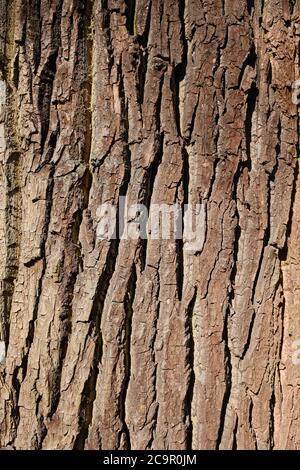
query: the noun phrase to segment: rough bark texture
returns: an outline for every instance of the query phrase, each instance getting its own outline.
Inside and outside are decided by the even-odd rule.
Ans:
[[[0,367],[0,443],[2,448],[36,449],[300,449],[299,406],[300,367],[291,361],[292,343],[300,337],[300,184],[297,179],[298,112],[291,98],[293,81],[299,77],[300,0],[96,0],[0,0],[0,291],[1,339],[8,349]],[[184,240],[99,240],[96,235],[98,205],[104,202],[118,203],[118,196],[125,194],[129,203],[201,204],[204,208],[202,248],[193,252],[184,250]]]

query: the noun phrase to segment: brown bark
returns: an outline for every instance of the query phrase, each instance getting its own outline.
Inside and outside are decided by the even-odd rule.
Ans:
[[[298,78],[300,2],[284,0],[100,0],[0,0],[0,273],[1,342],[5,342],[6,352],[0,367],[0,443],[2,448],[36,449],[300,449],[299,408],[299,367],[292,362],[293,342],[300,338],[299,306],[300,255],[299,246],[300,212],[297,150],[298,140],[298,112],[292,101],[292,82]],[[129,203],[201,204],[205,209],[202,248],[188,252],[180,240],[100,240],[97,236],[97,207],[106,201],[116,205],[124,194]]]

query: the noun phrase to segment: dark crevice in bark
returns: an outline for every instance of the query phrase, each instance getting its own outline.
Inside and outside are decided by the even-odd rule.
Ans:
[[[236,216],[237,220],[235,228],[234,243],[233,248],[232,267],[230,277],[230,290],[228,298],[228,305],[230,316],[232,315],[232,311],[231,310],[235,295],[235,280],[237,272],[237,264],[239,249],[239,242],[241,235],[241,228],[239,224],[239,214],[237,208],[236,209]]]
[[[6,76],[6,60],[5,53],[6,45],[8,20],[7,16],[7,10],[8,0],[0,0],[1,15],[0,20],[0,79],[2,73],[5,78]]]
[[[232,450],[236,450],[238,449],[237,440],[238,421],[238,416],[236,416],[235,425],[233,429],[233,437]]]
[[[173,102],[173,107],[176,124],[178,137],[179,136],[181,136],[180,113],[180,103],[179,92],[180,82],[184,79],[185,75],[185,69],[186,65],[182,63],[183,64],[179,64],[175,67],[174,68],[172,72],[171,83],[170,82],[171,87]]]
[[[13,445],[17,436],[17,432],[20,419],[20,413],[19,409],[18,402],[20,391],[21,384],[18,378],[18,373],[21,368],[22,368],[22,363],[21,366],[16,368],[13,373],[12,378],[12,382],[11,380],[13,390],[12,393],[12,408],[11,412],[12,418],[12,426],[11,424],[12,438],[10,444]]]
[[[254,7],[254,2],[255,4],[254,0],[247,0],[247,7],[248,13],[250,16]]]
[[[219,44],[218,43],[216,51],[216,55],[214,65],[213,64],[212,74],[215,80],[215,75],[221,64],[221,45]]]
[[[208,275],[207,281],[206,284],[206,288],[203,294],[205,298],[207,298],[211,281],[212,280],[212,276],[217,265],[218,264],[221,252],[222,252],[223,246],[224,234],[222,229],[221,231],[221,235],[220,246],[216,253],[214,257],[214,262],[212,267]],[[225,212],[222,213],[222,218],[220,222],[220,226],[223,227],[224,215],[226,211],[225,209]]]
[[[150,214],[151,202],[155,182],[159,167],[162,161],[164,142],[164,133],[161,129],[161,125],[160,118],[162,95],[163,78],[162,76],[159,87],[159,92],[156,103],[155,115],[156,123],[156,128],[154,140],[154,157],[148,168],[145,169],[141,186],[141,189],[139,193],[139,201],[146,206],[149,215]],[[145,267],[147,259],[147,252],[148,240],[146,239],[141,241],[140,246],[140,252],[141,270],[143,271]]]
[[[105,34],[107,51],[109,56],[108,64],[109,77],[111,72],[114,61],[114,57],[112,44],[112,40],[110,26],[110,13],[108,9],[107,0],[99,0],[101,1],[102,21],[102,25],[103,31]]]
[[[154,440],[156,436],[156,431],[157,421],[159,410],[159,402],[157,402],[157,371],[158,363],[156,358],[155,347],[156,340],[157,336],[157,327],[159,319],[161,309],[161,305],[159,300],[160,292],[160,281],[159,266],[156,272],[157,276],[156,282],[157,288],[156,297],[158,300],[156,307],[155,317],[153,327],[153,332],[154,332],[151,343],[153,370],[152,382],[153,386],[153,396],[152,405],[154,402],[156,406],[155,411],[153,414],[153,418],[151,432],[151,437],[145,449],[151,449]]]
[[[256,311],[254,307],[253,310],[250,322],[248,328],[248,332],[246,341],[242,351],[240,355],[239,356],[242,361],[245,358],[246,354],[248,351],[251,344],[252,333],[256,316]],[[252,290],[255,291],[255,289]]]
[[[225,16],[225,1],[227,0],[221,0],[222,15],[223,16]]]
[[[15,277],[10,276],[6,275],[2,281],[2,285],[1,294],[3,307],[2,310],[2,316],[1,320],[2,324],[2,333],[3,337],[1,338],[5,343],[6,350],[7,350],[9,341],[10,317],[11,307],[14,288]]]
[[[91,106],[92,84],[92,62],[93,40],[90,31],[92,23],[93,9],[93,2],[89,0],[83,14],[83,28],[84,32],[83,37],[84,46],[85,68],[85,77],[81,87],[84,91],[83,96],[83,103],[85,111],[85,138],[83,154],[84,162],[85,160],[88,176],[87,193],[86,208],[88,207],[89,195],[92,183],[92,174],[89,168],[92,139],[92,115]]]
[[[231,292],[229,296],[229,303],[231,307],[234,297],[234,291],[235,281],[237,270],[237,264],[239,249],[239,241],[241,236],[240,217],[238,207],[238,187],[241,176],[243,174],[244,168],[248,162],[240,161],[236,172],[234,175],[233,180],[231,196],[232,200],[235,201],[235,216],[236,224],[234,232],[233,254],[232,267],[230,277]]]
[[[271,86],[273,79],[273,74],[272,65],[271,61],[268,62],[267,75],[267,84],[268,82],[269,86]],[[270,109],[268,109],[268,114],[267,116],[269,119],[269,115]]]
[[[276,357],[276,360],[272,368],[271,373],[270,383],[271,387],[271,395],[269,403],[270,416],[269,423],[269,442],[270,450],[274,450],[275,424],[278,425],[276,418],[275,413],[276,402],[281,400],[280,394],[282,393],[282,387],[280,377],[280,363],[282,351],[284,335],[284,318],[285,300],[283,294],[283,278],[282,271],[281,267],[280,267],[278,280],[274,289],[273,302],[273,306],[275,305],[277,293],[279,289],[280,295],[280,300],[277,306],[278,309],[281,314],[279,317],[282,321],[281,326],[281,333],[279,336],[277,346],[274,352]],[[277,379],[279,383],[279,393],[277,392],[276,385]],[[274,306],[273,308],[273,318],[275,317]]]
[[[264,255],[264,251],[266,246],[269,239],[269,227],[267,226],[265,230],[264,236],[263,245],[261,248],[260,256],[259,258],[258,265],[255,276],[253,284],[251,302],[252,300],[252,304],[254,304],[256,289],[258,282],[262,265]],[[251,334],[248,339],[247,344],[251,339]]]
[[[56,11],[53,16],[52,35],[52,48],[40,74],[39,81],[38,104],[40,121],[41,123],[41,129],[40,133],[41,139],[40,143],[41,147],[41,152],[43,152],[49,128],[50,117],[51,97],[52,99],[53,84],[56,73],[56,65],[61,39],[60,34],[61,20],[63,0],[60,0]]]
[[[215,159],[213,163],[213,173],[211,178],[209,188],[207,194],[205,198],[208,202],[209,201],[213,191],[215,180],[216,182],[217,171],[217,167],[220,161],[222,160],[218,157],[215,157]]]
[[[126,142],[126,147],[127,157],[129,156],[129,160],[127,159],[127,163],[131,168],[131,152],[130,148],[128,144],[129,125],[128,104],[124,86],[124,77],[122,67],[122,56],[120,59],[120,64],[118,68],[119,90],[119,95],[121,107],[121,121],[120,138]],[[130,178],[130,172],[129,174],[129,180]]]
[[[182,300],[182,296],[184,277],[184,261],[183,246],[183,242],[182,238],[178,238],[175,242],[176,246],[176,281],[178,300],[180,301]],[[180,214],[179,217],[181,217]]]
[[[15,88],[16,91],[19,87],[20,69],[20,51],[18,45],[16,48],[16,54],[13,61],[12,67],[13,73],[11,79],[12,84]]]
[[[269,175],[267,186],[268,193],[267,198],[267,203],[266,205],[268,218],[267,225],[264,236],[264,247],[267,247],[270,241],[271,231],[271,218],[272,216],[271,211],[272,195],[273,191],[272,186],[274,185],[279,163],[278,162],[280,157],[281,147],[281,121],[279,117],[277,128],[277,142],[275,146],[275,162],[273,167]]]
[[[61,122],[57,121],[56,128],[49,133],[46,141],[44,147],[44,153],[43,153],[41,158],[41,162],[35,170],[34,172],[37,173],[43,169],[44,167],[50,163],[53,157],[56,147],[57,142],[60,132],[60,123]]]
[[[38,432],[34,434],[33,440],[32,438],[33,448],[36,450],[40,450],[42,447],[42,443],[44,440],[47,434],[47,429],[44,422],[44,416],[40,414],[39,409],[40,402],[42,401],[42,395],[38,395],[36,402],[36,405],[35,414],[37,418],[38,427],[37,431]]]
[[[280,369],[280,364],[282,359],[282,355],[284,338],[285,328],[284,329],[285,324],[286,302],[284,295],[283,276],[282,270],[282,266],[280,264],[280,272],[279,285],[282,291],[282,293],[281,304],[279,305],[281,316],[280,314],[281,324],[281,332],[279,340],[278,359],[277,369],[280,386],[280,390],[281,388],[281,383],[280,378],[281,374]],[[279,256],[280,261],[281,261],[280,257],[280,253]]]
[[[181,217],[181,236],[176,241],[176,278],[178,298],[181,302],[183,293],[184,273],[184,245],[183,241],[184,227],[184,217],[185,211],[187,207],[189,196],[189,156],[184,146],[182,148],[182,177],[181,182],[183,189],[183,201],[181,207],[181,213],[179,217]]]
[[[255,449],[256,451],[257,449],[257,440],[254,428],[253,427],[253,402],[250,396],[249,412],[249,416],[248,418],[250,431],[254,441]]]
[[[259,5],[260,5],[259,22],[259,27],[263,26],[262,25],[263,17],[264,14],[265,0],[260,0]]]
[[[123,152],[124,170],[124,175],[123,180],[120,186],[119,195],[126,197],[131,177],[132,170],[131,159],[131,151],[130,146],[128,142],[129,138],[129,127],[128,106],[124,86],[124,84],[121,65],[120,67],[119,72],[119,94],[121,105],[121,138],[124,142]],[[120,203],[118,203],[117,214],[117,221],[124,221],[124,216],[125,214],[120,211],[124,211],[125,207],[120,207]],[[122,235],[124,228],[117,223],[117,238],[120,239]]]
[[[138,67],[138,74],[137,72],[138,78],[137,82],[138,92],[138,96],[139,104],[142,105],[144,100],[145,85],[147,73],[148,65],[148,53],[147,46],[146,48],[142,48],[140,52],[140,59]]]
[[[223,397],[222,404],[220,412],[220,422],[216,444],[216,450],[219,450],[221,443],[223,435],[225,423],[227,407],[229,402],[231,392],[232,384],[232,374],[231,353],[228,340],[228,317],[230,313],[228,308],[224,320],[224,326],[223,330],[222,339],[224,343],[224,359],[225,381],[225,389]]]
[[[154,158],[149,167],[145,172],[143,179],[143,184],[140,186],[144,189],[141,197],[141,201],[147,208],[149,215],[151,208],[151,202],[153,194],[153,190],[155,182],[159,167],[161,163],[163,154],[164,138],[164,133],[162,132],[156,134],[154,153]],[[143,265],[144,270],[147,260],[147,255],[148,239],[143,240],[141,247],[142,247],[141,254],[144,260]]]
[[[31,42],[33,51],[33,72],[36,73],[38,69],[40,63],[41,47],[41,4],[40,0],[32,0],[27,3],[27,17],[25,37],[27,38],[31,38]],[[26,48],[26,41],[25,43],[25,50]]]
[[[238,80],[238,87],[239,89],[243,78],[246,67],[248,67],[248,66],[254,69],[256,69],[255,68],[257,57],[255,46],[256,45],[252,42],[249,52],[246,59],[242,65]],[[255,104],[255,99],[254,102]]]
[[[295,202],[296,196],[297,182],[299,175],[299,161],[297,158],[294,170],[293,185],[291,197],[290,209],[286,231],[286,236],[285,243],[283,247],[279,252],[279,259],[283,262],[287,260],[288,254],[289,241],[291,234],[292,227],[292,223],[294,219],[294,212]]]
[[[251,170],[251,151],[252,131],[252,120],[253,116],[256,106],[256,102],[258,95],[258,91],[256,87],[255,83],[252,83],[250,90],[247,97],[246,111],[245,122],[245,137],[246,147],[247,163],[250,172]]]
[[[289,0],[290,14],[293,15],[294,11],[294,10],[296,3],[297,0]]]
[[[134,35],[135,33],[135,16],[136,0],[125,0],[126,6],[126,17],[127,19],[126,24],[128,31],[130,35]]]
[[[180,83],[185,79],[188,57],[188,45],[186,37],[184,16],[185,12],[185,0],[179,2],[178,9],[179,7],[179,17],[181,24],[180,40],[182,45],[182,52],[181,63],[175,64],[172,74],[171,83],[171,87],[173,99],[173,103],[174,111],[176,122],[178,135],[182,137],[181,120],[180,111],[181,113],[181,107],[179,91]]]
[[[186,146],[182,146],[182,182],[184,195],[183,196],[183,210],[185,210],[187,203],[188,205],[189,199],[190,177],[189,156],[189,155],[185,147]]]
[[[159,90],[156,102],[155,111],[156,134],[156,138],[157,137],[157,133],[161,133],[161,114],[162,98],[162,94],[164,81],[165,75],[164,77],[164,72],[162,72],[159,85]],[[166,64],[163,64],[163,68],[165,65]]]
[[[186,145],[190,145],[193,142],[192,137],[194,129],[195,122],[197,114],[200,98],[200,93],[198,93],[197,100],[193,109],[192,115],[188,127],[188,135],[186,135],[184,136],[185,142]]]
[[[118,138],[116,139],[115,135],[114,135],[107,149],[104,154],[102,154],[100,158],[92,158],[91,161],[91,166],[92,172],[90,173],[93,173],[97,167],[99,169],[105,162],[107,158],[111,155],[114,150],[114,146],[119,142],[120,142],[121,138]]]
[[[147,15],[144,29],[143,34],[138,36],[138,40],[141,45],[146,49],[148,44],[150,28],[151,27],[152,9],[152,0],[149,0],[148,7]]]
[[[126,421],[126,401],[128,386],[130,380],[131,372],[131,340],[132,326],[133,304],[135,296],[137,276],[135,264],[133,264],[131,274],[128,283],[126,291],[126,296],[124,304],[125,311],[126,315],[125,322],[125,330],[124,359],[124,368],[125,372],[122,384],[122,388],[121,392],[119,396],[119,402],[120,418],[123,425],[119,435],[119,443],[118,447],[120,447],[120,444],[122,433],[124,433],[126,437],[127,450],[131,449],[130,433]]]
[[[275,370],[274,373],[274,377],[273,375],[272,380],[271,387],[272,391],[269,403],[270,416],[269,427],[269,450],[272,450],[274,447],[274,436],[275,422],[275,418],[274,414],[276,402],[275,387]]]
[[[160,29],[159,27],[160,31],[162,28],[161,28],[163,20],[164,14],[164,10],[165,6],[164,2],[159,2],[159,5],[157,9],[158,10],[157,12],[158,14],[157,18],[159,21]]]
[[[185,400],[186,404],[188,420],[188,425],[186,439],[186,446],[187,450],[192,450],[193,438],[192,406],[194,394],[195,376],[194,365],[195,345],[194,341],[193,320],[193,316],[195,304],[197,296],[197,288],[195,287],[193,296],[189,304],[187,309],[186,320],[186,328],[188,340],[187,345],[188,351],[187,362],[190,368],[190,372],[189,383]]]
[[[149,58],[148,45],[149,33],[150,29],[151,17],[152,2],[150,1],[146,20],[145,29],[142,35],[137,35],[137,41],[140,46],[140,60],[138,68],[138,76],[137,81],[139,101],[140,105],[142,105],[144,101],[145,84],[147,75],[148,65],[148,56]]]
[[[227,70],[223,69],[221,79],[221,96],[224,101],[225,101],[226,82],[226,71]]]

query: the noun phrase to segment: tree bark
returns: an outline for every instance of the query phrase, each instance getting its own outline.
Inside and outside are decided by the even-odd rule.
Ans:
[[[293,346],[300,337],[300,189],[297,153],[299,126],[297,107],[292,101],[292,84],[299,76],[300,0],[86,0],[0,0],[0,300],[2,360],[0,367],[0,448],[40,449],[300,449],[299,408],[300,367],[292,361]],[[140,203],[151,209],[152,204],[202,205],[202,244],[198,250],[186,250],[184,240],[165,239],[131,240],[121,239],[102,240],[97,236],[98,206],[108,202],[118,207],[120,196],[125,196],[128,204]]]

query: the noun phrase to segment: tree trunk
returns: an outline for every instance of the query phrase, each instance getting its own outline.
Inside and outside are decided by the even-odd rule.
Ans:
[[[300,335],[300,184],[297,179],[298,113],[292,98],[292,84],[298,76],[300,0],[51,0],[0,0],[0,312],[1,316],[0,413],[0,448],[40,449],[300,449],[299,408],[300,361],[293,359]],[[156,204],[200,207],[201,228],[196,248],[186,249],[187,225],[183,229],[183,238],[129,239],[119,236],[107,240],[97,236],[100,204],[109,203],[121,210],[119,196],[126,196],[126,204],[144,204],[149,210]]]

